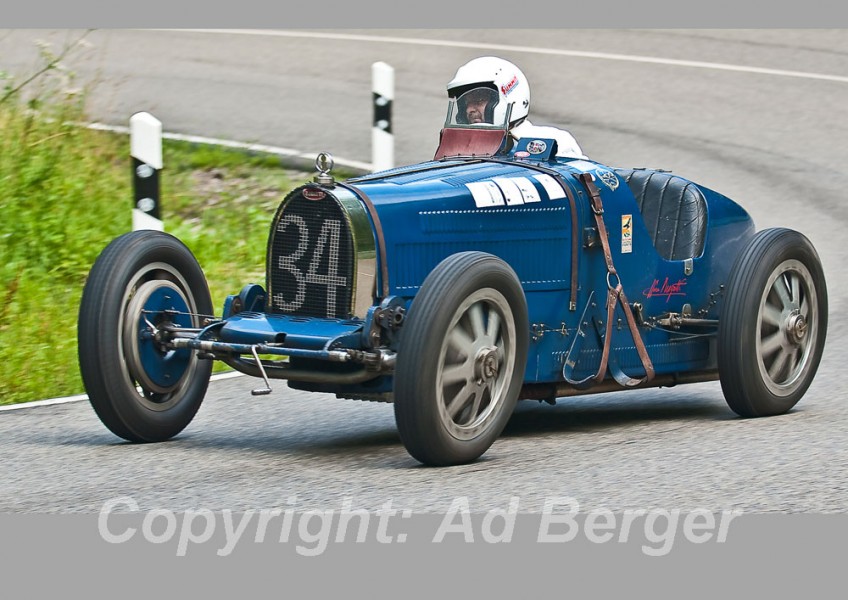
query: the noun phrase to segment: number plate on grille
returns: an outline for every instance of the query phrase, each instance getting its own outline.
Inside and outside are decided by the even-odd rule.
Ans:
[[[354,249],[349,225],[341,206],[331,194],[326,194],[322,199],[312,200],[305,197],[303,189],[295,192],[284,201],[274,220],[270,236],[268,262],[269,312],[305,316],[347,319],[351,316],[351,290],[354,284]]]

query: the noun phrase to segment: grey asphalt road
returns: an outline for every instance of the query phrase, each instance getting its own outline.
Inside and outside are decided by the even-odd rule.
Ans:
[[[759,227],[790,226],[808,235],[821,253],[830,290],[830,330],[820,373],[804,399],[789,415],[759,420],[740,420],[726,407],[718,383],[590,396],[548,405],[522,402],[504,434],[481,460],[471,465],[436,470],[423,468],[407,455],[396,432],[390,406],[294,392],[278,381],[271,396],[256,399],[248,392],[257,382],[243,377],[214,382],[196,420],[174,441],[155,445],[127,445],[103,428],[86,402],[0,412],[0,512],[96,512],[110,497],[132,496],[143,509],[340,508],[347,498],[354,507],[376,509],[390,499],[396,509],[443,511],[458,497],[467,496],[473,511],[507,507],[511,497],[519,497],[521,510],[538,511],[548,497],[570,496],[584,508],[740,509],[749,512],[845,512],[848,481],[848,425],[844,377],[846,285],[842,282],[848,212],[848,30],[710,30],[352,31],[240,33],[112,30],[89,33],[87,45],[65,61],[80,82],[91,86],[91,119],[121,126],[139,109],[160,117],[166,131],[262,143],[370,162],[371,117],[370,66],[382,60],[396,68],[395,130],[398,164],[431,158],[445,110],[445,84],[459,65],[475,56],[493,52],[519,63],[533,85],[532,122],[569,127],[591,157],[615,166],[662,167],[699,181],[743,203]],[[52,40],[55,48],[80,32],[0,31],[0,69],[21,74],[36,66],[34,38]]]

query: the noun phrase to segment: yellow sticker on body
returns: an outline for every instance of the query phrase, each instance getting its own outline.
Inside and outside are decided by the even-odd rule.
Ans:
[[[632,214],[626,214],[621,216],[621,253],[632,253]]]

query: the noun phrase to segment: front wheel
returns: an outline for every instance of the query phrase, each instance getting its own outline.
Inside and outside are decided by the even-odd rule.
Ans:
[[[732,410],[743,417],[756,417],[786,413],[800,400],[813,380],[821,359],[825,342],[828,316],[827,290],[821,262],[812,244],[804,235],[790,229],[768,229],[757,234],[739,255],[731,272],[718,332],[718,362],[721,386],[727,402]]]
[[[92,268],[83,291],[78,320],[78,344],[81,375],[92,406],[104,425],[115,434],[129,441],[144,442],[165,441],[182,431],[194,417],[205,395],[212,367],[212,360],[200,360],[194,351],[168,349],[152,333],[169,325],[199,328],[205,315],[212,315],[212,302],[204,274],[190,250],[172,235],[153,231],[136,231],[117,238],[104,249]]]
[[[529,342],[527,306],[520,282],[512,269],[497,257],[479,252],[466,252],[449,256],[430,273],[413,302],[402,332],[395,373],[394,410],[400,436],[409,453],[423,464],[439,466],[467,463],[481,456],[500,434],[512,413],[522,384]]]

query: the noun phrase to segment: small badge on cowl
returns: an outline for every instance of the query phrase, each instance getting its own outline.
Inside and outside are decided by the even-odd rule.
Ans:
[[[531,140],[527,145],[527,151],[531,154],[539,154],[543,153],[547,149],[547,145],[544,141],[540,140]]]

